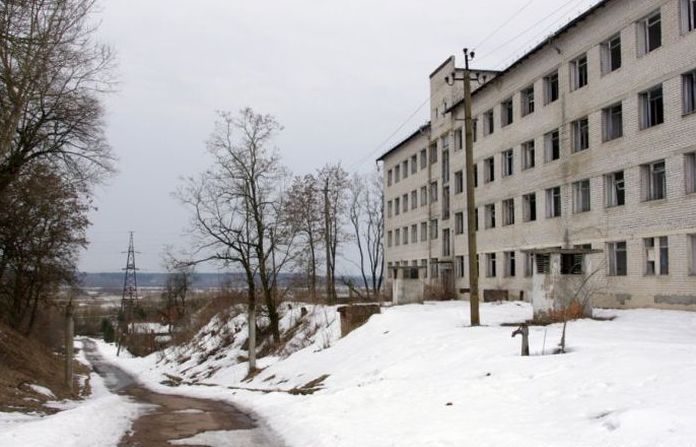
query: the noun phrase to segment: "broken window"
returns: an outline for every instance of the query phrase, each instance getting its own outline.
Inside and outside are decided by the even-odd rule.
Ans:
[[[566,275],[581,275],[583,272],[583,254],[573,254],[565,253],[561,255],[561,274]]]
[[[530,193],[523,196],[523,217],[525,222],[536,221],[537,216],[536,207],[536,193]]]
[[[608,272],[610,276],[627,276],[627,248],[625,240],[624,241],[616,242],[607,243],[608,267]]]
[[[570,62],[570,91],[576,90],[585,86],[588,82],[588,63],[587,56],[588,55],[584,54]]]
[[[549,132],[544,135],[545,157],[545,162],[549,162],[560,159],[560,137],[558,129]]]
[[[666,198],[666,183],[665,160],[660,160],[649,164],[641,165],[641,175],[642,197],[643,201],[660,200]]]
[[[644,245],[645,275],[651,276],[656,274],[663,275],[669,275],[669,254],[668,237],[664,236],[665,237],[651,238],[644,238]]]
[[[618,171],[613,173],[612,173],[605,176],[606,207],[624,206],[625,202],[625,194],[624,171]]]

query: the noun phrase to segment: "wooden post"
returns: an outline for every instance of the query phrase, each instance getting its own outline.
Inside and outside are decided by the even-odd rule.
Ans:
[[[72,393],[73,391],[73,367],[74,345],[74,328],[73,309],[72,302],[69,302],[66,307],[65,314],[65,383],[68,390]]]
[[[528,339],[529,331],[528,327],[525,323],[512,333],[513,338],[518,334],[522,336],[521,353],[522,356],[529,356],[529,337]]]

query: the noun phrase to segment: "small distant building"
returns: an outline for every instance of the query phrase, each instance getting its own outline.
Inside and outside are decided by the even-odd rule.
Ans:
[[[392,288],[392,300],[395,305],[423,303],[425,290],[424,289],[425,284],[423,280],[426,269],[424,266],[391,266]]]

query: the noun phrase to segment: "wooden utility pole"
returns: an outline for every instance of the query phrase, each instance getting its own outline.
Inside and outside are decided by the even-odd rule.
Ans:
[[[65,383],[68,390],[71,394],[73,391],[73,367],[74,345],[74,325],[72,299],[66,305],[65,316]]]
[[[465,69],[463,74],[464,88],[465,132],[465,150],[467,215],[467,227],[469,270],[470,298],[470,318],[472,327],[480,325],[479,306],[479,291],[478,287],[479,277],[479,272],[477,258],[477,252],[475,202],[475,196],[474,191],[475,187],[474,176],[473,145],[473,126],[471,97],[471,76],[469,68],[469,58],[474,58],[474,53],[464,49],[465,61]]]

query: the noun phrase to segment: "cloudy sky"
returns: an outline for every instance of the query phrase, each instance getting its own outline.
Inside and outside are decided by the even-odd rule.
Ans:
[[[460,58],[463,46],[477,48],[476,68],[503,68],[535,43],[599,0],[489,0],[485,2],[454,0],[407,1],[391,0],[266,0],[102,0],[100,39],[114,47],[118,55],[119,91],[106,99],[109,139],[119,159],[119,173],[98,189],[89,249],[81,256],[80,269],[88,272],[117,271],[124,265],[129,231],[134,231],[139,266],[144,271],[162,271],[161,256],[164,246],[186,247],[187,212],[171,195],[183,177],[202,171],[209,163],[204,144],[213,127],[216,110],[237,110],[246,106],[275,115],[285,129],[276,141],[286,165],[296,174],[308,173],[328,162],[340,161],[349,170],[370,170],[377,155],[427,120],[428,74],[451,54]]]

